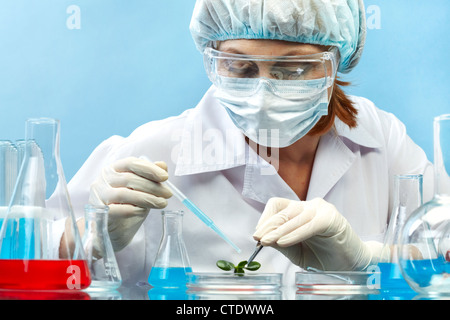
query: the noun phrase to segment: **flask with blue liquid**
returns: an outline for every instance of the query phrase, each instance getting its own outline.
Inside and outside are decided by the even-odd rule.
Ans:
[[[182,225],[183,211],[167,211],[161,211],[163,224],[163,232],[160,244],[155,261],[152,267],[148,280],[149,284],[156,288],[186,288],[186,272],[192,272],[192,270],[183,238]]]

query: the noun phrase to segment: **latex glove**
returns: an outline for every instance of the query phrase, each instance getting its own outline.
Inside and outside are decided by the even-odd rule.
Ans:
[[[312,267],[322,270],[338,271],[343,270],[363,270],[376,261],[382,249],[382,244],[377,242],[363,242],[355,233],[348,222],[337,210],[333,205],[320,198],[309,201],[296,201],[280,198],[272,198],[268,202],[260,219],[254,234],[254,239],[261,242],[265,246],[272,246],[279,250],[295,264],[303,268]]]
[[[139,158],[129,157],[115,162],[111,165],[103,168],[101,174],[91,185],[89,202],[92,204],[103,204],[109,206],[108,229],[111,241],[115,251],[118,251],[125,247],[132,239],[147,216],[151,208],[163,209],[167,204],[167,199],[172,196],[172,191],[160,183],[168,179],[167,165],[163,162],[157,162],[153,163]]]

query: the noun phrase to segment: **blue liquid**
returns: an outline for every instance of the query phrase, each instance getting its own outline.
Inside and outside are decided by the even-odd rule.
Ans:
[[[187,288],[186,287],[174,288],[154,287],[148,291],[148,296],[150,300],[187,300],[188,298],[187,291],[186,293]]]
[[[422,287],[429,286],[432,276],[435,275],[450,271],[450,264],[440,257],[436,259],[412,260],[402,262],[404,263],[403,267],[406,273],[411,279],[413,281]],[[408,284],[401,274],[400,267],[395,263],[378,263],[381,273],[381,288],[386,290],[393,289],[408,289],[410,288]]]
[[[166,268],[152,267],[148,280],[149,284],[155,287],[175,288],[186,287],[186,272],[192,272],[192,268],[188,267],[182,268],[184,267],[172,268]]]
[[[446,272],[448,273],[450,270],[450,263],[446,261],[441,256],[441,258],[426,260],[416,260],[406,261],[404,267],[406,274],[416,283],[421,287],[425,287],[430,285],[433,275],[437,275]]]
[[[376,300],[409,300],[414,298],[417,294],[408,284],[401,273],[400,268],[397,263],[379,263],[378,266],[380,269],[381,274],[380,283],[381,290],[379,295],[373,295],[369,298]],[[425,287],[429,286],[433,275],[441,274],[444,270],[448,273],[450,270],[450,263],[446,262],[442,259],[435,259],[416,260],[404,261],[403,268],[410,279],[420,287]]]
[[[35,221],[31,218],[21,218],[17,219],[9,219],[7,222],[5,235],[0,250],[0,259],[31,259],[35,258],[35,248],[36,244],[34,231],[35,227]],[[0,219],[0,231],[3,224],[4,219]]]

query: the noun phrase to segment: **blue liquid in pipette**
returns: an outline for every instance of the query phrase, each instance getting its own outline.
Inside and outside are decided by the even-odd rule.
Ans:
[[[168,181],[164,182],[174,191],[177,196],[186,207],[191,211],[209,227],[214,231],[229,244],[239,253],[241,252],[240,248],[235,245],[214,223],[209,217],[205,214],[186,197],[178,188]],[[140,156],[140,158],[150,162],[150,159],[145,156]]]
[[[196,206],[188,199],[185,199],[181,202],[199,218],[209,227],[213,230],[229,244],[239,253],[241,252],[240,248],[235,245],[219,228],[215,225],[211,219],[207,216]]]
[[[212,220],[207,216],[195,205],[188,199],[184,199],[182,202],[185,206],[195,214],[199,218],[209,227],[210,227],[214,224]]]
[[[186,286],[186,272],[192,272],[192,268],[188,267],[168,267],[170,268],[152,267],[148,280],[149,284],[153,286],[158,288],[162,287],[167,288],[177,288]]]

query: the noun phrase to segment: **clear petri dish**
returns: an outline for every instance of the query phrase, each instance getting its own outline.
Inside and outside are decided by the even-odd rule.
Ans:
[[[349,293],[368,294],[378,292],[380,281],[380,272],[349,271],[329,272],[316,271],[318,272],[301,271],[295,273],[295,282],[297,289],[297,294],[308,293],[334,293],[345,294]]]
[[[187,273],[187,288],[192,291],[194,290],[199,291],[233,291],[234,293],[238,292],[242,294],[258,292],[271,292],[279,290],[282,285],[282,273],[260,273],[239,275],[232,273],[201,273],[193,272],[191,273]]]

